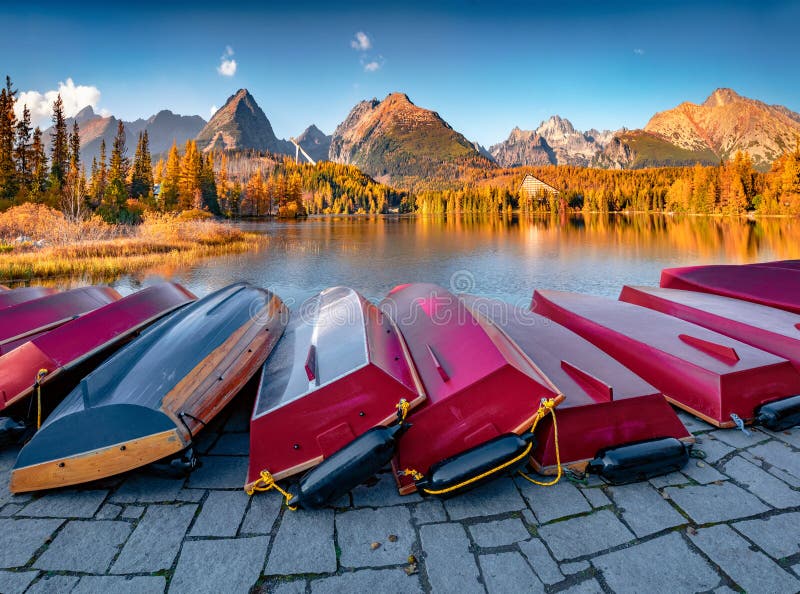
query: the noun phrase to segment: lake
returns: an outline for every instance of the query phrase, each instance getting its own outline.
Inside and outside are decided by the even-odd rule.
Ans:
[[[371,300],[380,300],[394,285],[415,281],[433,282],[457,290],[501,298],[522,305],[528,305],[534,288],[555,288],[616,297],[623,284],[657,285],[662,267],[716,263],[743,263],[773,259],[800,258],[800,220],[791,218],[733,219],[682,216],[613,214],[578,216],[518,216],[485,218],[466,215],[430,218],[418,216],[322,217],[299,221],[274,221],[240,223],[243,228],[268,234],[269,242],[256,251],[204,260],[184,269],[157,269],[118,279],[113,283],[123,294],[165,278],[182,283],[199,296],[241,279],[273,290],[292,306],[331,285],[353,286]]]

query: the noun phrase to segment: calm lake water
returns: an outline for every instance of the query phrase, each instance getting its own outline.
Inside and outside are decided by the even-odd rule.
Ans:
[[[272,221],[242,224],[243,228],[263,232],[270,237],[266,246],[252,252],[204,260],[184,269],[157,269],[118,279],[112,284],[124,294],[162,279],[176,280],[200,296],[241,279],[273,290],[292,306],[331,285],[346,285],[357,289],[370,299],[378,301],[396,284],[417,281],[435,282],[446,287],[528,305],[534,288],[555,288],[616,297],[623,284],[657,285],[661,268],[678,265],[751,262],[773,259],[800,258],[800,220],[783,218],[753,220],[655,215],[596,215],[591,216],[482,218],[464,216],[433,218],[407,216],[313,218],[303,221]]]

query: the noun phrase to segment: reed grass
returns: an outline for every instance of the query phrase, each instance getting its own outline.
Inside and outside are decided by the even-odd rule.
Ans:
[[[229,224],[200,218],[189,218],[167,214],[147,213],[141,225],[110,225],[98,219],[82,221],[68,221],[59,212],[41,205],[23,205],[0,214],[0,244],[11,249],[0,253],[0,281],[17,281],[79,275],[94,278],[110,278],[136,271],[154,268],[181,268],[189,266],[202,258],[243,252],[265,245],[267,236],[243,232]]]

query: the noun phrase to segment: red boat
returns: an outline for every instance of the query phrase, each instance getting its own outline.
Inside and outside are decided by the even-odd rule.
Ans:
[[[113,302],[121,298],[120,294],[112,288],[103,286],[90,286],[53,294],[28,301],[0,311],[0,346],[10,343],[20,344],[27,339],[55,328],[88,312]]]
[[[667,473],[682,467],[688,456],[679,440],[691,443],[693,439],[659,390],[648,383],[601,350],[568,329],[537,314],[498,300],[462,295],[461,298],[475,317],[484,316],[501,329],[550,380],[566,398],[557,411],[561,463],[581,472],[592,469],[592,464],[604,450],[625,448],[630,452],[626,474],[633,477]],[[557,471],[552,420],[547,418],[537,428],[537,445],[531,457],[532,466],[538,471],[547,474]],[[661,449],[661,455],[652,458],[656,449]]]
[[[23,287],[0,292],[0,310],[17,305],[24,302],[36,299],[57,293],[57,289],[42,287]]]
[[[123,298],[109,303],[55,329],[42,334],[0,357],[0,392],[3,397],[0,403],[0,411],[20,402],[32,393],[38,372],[43,369],[46,375],[39,381],[47,410],[51,410],[58,401],[58,396],[68,391],[61,385],[58,390],[49,388],[60,380],[64,382],[63,376],[69,375],[89,359],[98,359],[159,318],[194,300],[195,296],[179,285],[171,283],[160,283]]]
[[[674,404],[717,426],[728,427],[754,420],[768,404],[800,394],[800,374],[789,361],[697,325],[640,306],[600,297],[555,291],[535,291],[532,309],[587,339],[659,389]]]
[[[800,314],[800,271],[770,266],[732,265],[712,265],[681,268],[663,269],[661,276],[660,287],[711,293],[739,299],[790,311]]]
[[[759,263],[751,264],[751,266],[767,267],[776,268],[783,268],[787,269],[800,271],[800,260],[783,260],[781,261],[775,261]]]
[[[345,287],[333,287],[325,290],[293,314],[282,339],[263,367],[261,381],[251,421],[250,460],[246,489],[250,490],[260,480],[262,471],[267,471],[277,480],[302,472],[318,464],[373,427],[389,425],[397,418],[397,403],[405,399],[412,408],[421,403],[425,396],[402,337],[391,320],[355,291]]]
[[[475,318],[461,300],[441,287],[422,283],[397,286],[382,303],[380,308],[391,317],[402,332],[428,397],[409,417],[411,427],[401,440],[393,465],[396,471],[413,470],[426,476],[434,465],[509,433],[522,434],[530,428],[542,400],[561,396],[544,375],[525,357],[508,337],[484,320]],[[414,474],[401,474],[398,478],[400,493],[405,494],[416,490]]]
[[[620,295],[620,300],[652,309],[701,326],[789,360],[800,370],[800,315],[745,301],[706,293],[651,287],[638,287],[624,286]]]

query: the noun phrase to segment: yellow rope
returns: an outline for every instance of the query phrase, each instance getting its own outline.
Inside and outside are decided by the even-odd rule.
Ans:
[[[541,486],[552,486],[558,483],[561,478],[563,473],[560,461],[560,457],[558,431],[555,409],[555,403],[554,399],[544,400],[538,412],[531,429],[533,433],[539,421],[547,414],[552,415],[553,421],[555,454],[557,469],[557,475],[553,480],[545,482],[538,481],[519,470],[518,474],[531,483]]]
[[[547,483],[535,481],[520,471],[519,474],[529,481],[542,486],[550,486],[555,484],[560,480],[562,473],[560,462],[560,456],[558,444],[558,436],[555,413],[555,409],[559,401],[551,398],[542,400],[531,427],[530,432],[534,432],[540,420],[549,414],[553,416],[556,457],[558,468],[558,474],[555,480]],[[514,465],[529,455],[533,447],[533,443],[529,443],[523,452],[512,459],[479,475],[447,488],[436,490],[421,488],[426,493],[432,495],[442,495],[458,490]],[[423,478],[422,472],[412,469],[405,469],[399,474],[411,476],[416,483]]]
[[[246,493],[251,496],[256,492],[262,492],[271,490],[275,490],[282,494],[284,498],[288,509],[292,511],[296,510],[298,506],[290,506],[289,503],[292,495],[279,486],[270,472],[264,470],[260,472],[260,478],[256,481],[248,488],[246,488]]]
[[[41,427],[42,421],[42,412],[41,389],[41,382],[48,373],[48,370],[43,368],[39,370],[36,377],[35,384],[37,391],[37,430]]]
[[[406,418],[411,406],[409,402],[405,399],[401,399],[396,406],[398,413],[398,417],[400,422],[404,422]]]

